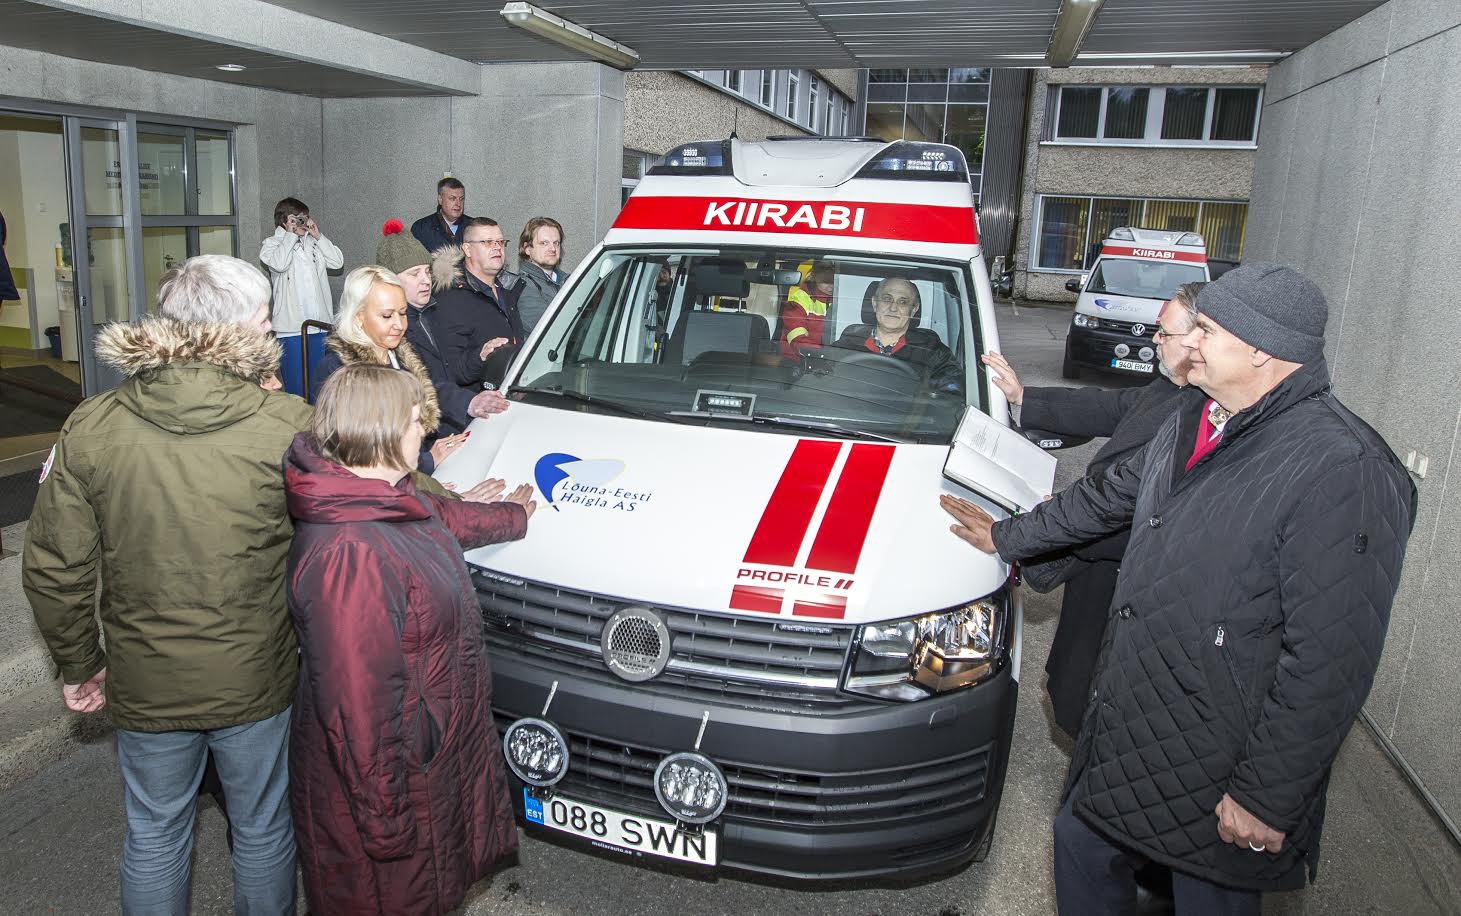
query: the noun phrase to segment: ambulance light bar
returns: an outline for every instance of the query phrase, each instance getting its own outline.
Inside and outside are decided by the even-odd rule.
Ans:
[[[1129,227],[1116,228],[1110,233],[1109,238],[1113,240],[1134,242],[1135,238],[1134,234]]]
[[[963,153],[956,148],[942,144],[902,141],[892,144],[864,166],[855,177],[900,180],[968,182],[969,177]]]
[[[680,176],[731,175],[732,171],[729,141],[708,141],[684,144],[671,150],[657,163],[648,170],[647,174],[653,176]]]
[[[1205,240],[1200,234],[1188,232],[1181,236],[1176,243],[1179,246],[1184,246],[1205,247]]]

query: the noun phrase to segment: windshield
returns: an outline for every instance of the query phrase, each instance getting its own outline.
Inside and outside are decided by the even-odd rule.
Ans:
[[[966,355],[980,346],[977,329],[969,327],[971,279],[967,265],[778,248],[668,249],[607,249],[586,271],[541,335],[512,388],[550,400],[674,422],[756,425],[791,432],[929,442],[950,442],[965,404],[982,406]]]
[[[1167,262],[1136,259],[1108,258],[1102,257],[1095,267],[1085,291],[1143,298],[1166,300],[1171,298],[1181,283],[1206,280],[1203,267],[1187,263]]]

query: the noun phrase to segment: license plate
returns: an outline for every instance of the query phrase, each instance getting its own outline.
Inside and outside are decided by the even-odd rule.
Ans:
[[[1111,363],[1111,367],[1117,369],[1133,371],[1151,374],[1154,369],[1154,364],[1140,361],[1119,359],[1112,359]]]
[[[654,856],[713,867],[718,861],[717,835],[712,829],[695,836],[679,830],[674,823],[615,811],[556,795],[547,801],[535,798],[524,788],[525,818],[530,822],[588,840],[594,846],[616,852],[640,856]]]

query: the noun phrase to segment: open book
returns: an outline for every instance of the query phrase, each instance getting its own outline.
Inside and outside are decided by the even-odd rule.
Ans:
[[[987,498],[1012,514],[1027,511],[1040,503],[1052,489],[1057,459],[1025,438],[1020,432],[1003,425],[978,409],[971,407],[964,412],[944,465],[945,477]]]

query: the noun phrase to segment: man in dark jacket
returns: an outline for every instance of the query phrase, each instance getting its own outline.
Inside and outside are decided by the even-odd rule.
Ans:
[[[412,235],[431,253],[443,247],[461,244],[465,226],[471,218],[465,214],[465,189],[463,183],[452,177],[446,177],[437,183],[438,207],[435,212],[416,221],[411,228]]]
[[[14,282],[4,250],[7,234],[6,224],[3,215],[0,213],[0,302],[8,300],[19,300],[18,290]]]
[[[189,260],[161,285],[158,315],[100,331],[96,354],[127,376],[118,388],[87,400],[72,413],[45,465],[24,548],[23,584],[42,635],[61,674],[65,705],[82,713],[108,708],[115,724],[128,825],[121,863],[122,907],[125,913],[182,913],[187,906],[196,793],[210,751],[226,793],[234,842],[235,906],[239,912],[294,913],[295,849],[288,802],[287,740],[297,673],[297,643],[284,596],[284,572],[292,531],[286,508],[280,457],[311,414],[304,400],[262,387],[279,371],[280,347],[268,334],[270,286],[260,270],[233,257],[205,256]]]
[[[443,353],[449,371],[456,383],[478,391],[483,384],[499,385],[525,334],[516,301],[520,290],[520,277],[504,268],[506,240],[497,222],[488,218],[473,218],[465,223],[465,236],[461,248],[447,247],[433,254],[432,274],[438,299]]]
[[[474,418],[488,417],[506,409],[508,401],[497,391],[480,391],[456,382],[446,364],[444,331],[440,326],[439,306],[432,294],[431,256],[415,238],[400,231],[401,222],[389,219],[383,227],[383,237],[376,250],[376,263],[395,273],[405,292],[409,307],[406,338],[429,373],[440,410],[440,435],[462,432]]]
[[[1093,388],[1025,387],[1002,354],[990,353],[981,358],[1011,405],[1020,408],[1020,425],[1067,436],[1110,437],[1087,466],[1086,476],[1100,476],[1107,467],[1141,450],[1173,411],[1201,404],[1206,394],[1188,383],[1189,353],[1179,340],[1196,325],[1196,298],[1204,283],[1184,283],[1159,314],[1156,340],[1160,375],[1146,386],[1113,390]],[[1064,583],[1061,613],[1046,665],[1047,685],[1057,726],[1074,738],[1079,731],[1121,562],[1130,532],[1125,529],[1024,568],[1026,581],[1042,592]],[[1047,587],[1036,584],[1043,575],[1049,577]]]
[[[1177,910],[1257,915],[1262,891],[1296,889],[1316,872],[1329,769],[1372,684],[1416,508],[1416,489],[1383,439],[1332,396],[1322,347],[1327,308],[1319,289],[1290,268],[1255,263],[1232,271],[1202,290],[1197,327],[1182,342],[1194,352],[1190,377],[1212,400],[1170,416],[1144,450],[1074,485],[1032,512],[995,523],[973,504],[945,496],[941,502],[958,520],[953,533],[1010,561],[1103,536],[1134,520],[1097,672],[1055,832],[1057,890],[1062,913],[1125,913],[1134,898],[1133,868],[1148,860],[1172,867]]]

